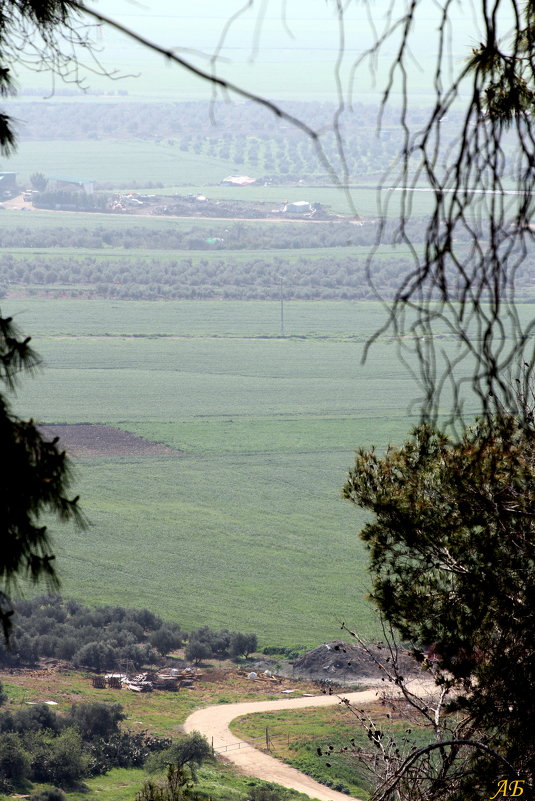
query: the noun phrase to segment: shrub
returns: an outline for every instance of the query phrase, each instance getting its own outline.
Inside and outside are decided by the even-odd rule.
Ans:
[[[171,764],[181,768],[187,764],[195,779],[195,766],[201,766],[204,761],[212,757],[212,749],[206,738],[198,732],[191,732],[193,733],[176,741],[168,748],[152,754],[148,757],[145,763],[145,769],[151,773],[157,772],[164,769],[166,765]]]
[[[96,738],[108,738],[119,732],[119,722],[125,719],[125,715],[120,704],[107,704],[100,702],[94,702],[80,705],[73,705],[67,718],[68,723],[76,727],[80,732],[84,740],[90,741]]]
[[[0,735],[0,779],[19,781],[30,776],[31,757],[24,748],[20,735],[11,732]]]
[[[36,794],[30,796],[29,801],[66,801],[66,796],[64,792],[59,788],[55,787],[51,787],[43,790]]]

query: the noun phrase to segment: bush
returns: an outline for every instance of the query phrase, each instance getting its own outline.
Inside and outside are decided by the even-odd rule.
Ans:
[[[20,735],[11,732],[0,735],[0,779],[19,781],[30,776],[31,759],[24,747]]]
[[[79,705],[73,705],[67,718],[67,722],[79,730],[84,740],[90,741],[96,738],[107,738],[119,733],[119,722],[125,719],[125,715],[120,704],[107,704],[100,702],[95,702]]]
[[[38,781],[49,781],[61,786],[70,786],[88,774],[89,758],[82,749],[82,738],[79,730],[71,726],[58,736],[51,739],[41,753],[38,765],[34,763],[32,774],[32,779]]]
[[[66,801],[66,796],[64,792],[59,788],[55,787],[51,787],[43,790],[36,794],[30,796],[29,801]]]
[[[208,643],[194,640],[187,645],[185,652],[186,659],[197,664],[204,659],[208,659],[213,655],[211,647]]]
[[[206,738],[198,732],[193,732],[192,734],[184,737],[176,741],[168,748],[152,754],[148,757],[145,763],[145,767],[147,771],[153,773],[164,769],[166,765],[171,764],[181,768],[185,765],[188,765],[195,779],[195,766],[201,766],[204,761],[212,757],[212,749]]]
[[[91,669],[97,672],[102,672],[103,670],[113,668],[116,658],[114,649],[109,644],[95,641],[88,643],[78,650],[74,656],[73,661],[74,665],[78,667]]]
[[[55,733],[59,733],[61,726],[61,721],[53,710],[47,704],[38,704],[21,709],[12,713],[10,721],[11,730],[21,733],[39,731],[47,731]]]
[[[92,775],[99,775],[108,771],[113,768],[142,767],[152,753],[164,750],[170,747],[172,741],[168,738],[161,738],[153,737],[142,732],[133,732],[125,731],[116,733],[107,739],[99,738],[92,741],[88,749],[90,757],[89,770]]]
[[[234,657],[243,656],[247,658],[251,652],[256,651],[257,645],[257,636],[254,634],[245,634],[236,632],[231,635],[230,644],[230,655]]]
[[[183,639],[181,635],[179,627],[172,627],[168,625],[162,626],[151,634],[149,640],[150,644],[163,656],[167,655],[170,651],[174,650],[182,645]]]

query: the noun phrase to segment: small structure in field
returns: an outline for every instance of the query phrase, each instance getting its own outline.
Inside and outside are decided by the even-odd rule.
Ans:
[[[250,185],[256,182],[256,179],[252,178],[248,176],[228,176],[220,182],[222,185],[233,186],[245,186]]]
[[[311,204],[307,201],[294,201],[296,202],[285,203],[283,210],[284,213],[293,214],[303,214],[311,212],[312,208]]]
[[[56,181],[56,190],[71,191],[82,191],[86,194],[90,195],[94,193],[95,187],[95,179],[90,178],[86,178],[63,176],[50,176],[51,180]]]
[[[16,172],[0,172],[0,197],[5,198],[12,197],[17,191]]]

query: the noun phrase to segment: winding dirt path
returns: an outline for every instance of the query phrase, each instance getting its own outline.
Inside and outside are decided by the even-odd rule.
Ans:
[[[190,715],[184,723],[184,730],[188,733],[198,731],[212,741],[215,751],[231,761],[245,773],[256,778],[276,783],[306,794],[310,797],[322,801],[348,801],[350,796],[330,789],[288,765],[254,748],[231,733],[229,726],[230,722],[237,717],[253,713],[313,707],[333,706],[340,703],[340,696],[321,695],[312,697],[287,698],[275,700],[216,705],[198,710]],[[358,705],[376,701],[379,688],[364,691],[344,693],[343,697]]]

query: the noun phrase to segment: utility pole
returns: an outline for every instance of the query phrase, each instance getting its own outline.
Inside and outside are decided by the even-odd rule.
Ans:
[[[280,334],[281,338],[285,338],[284,315],[284,307],[283,284],[284,279],[282,275],[279,276],[280,280]]]

